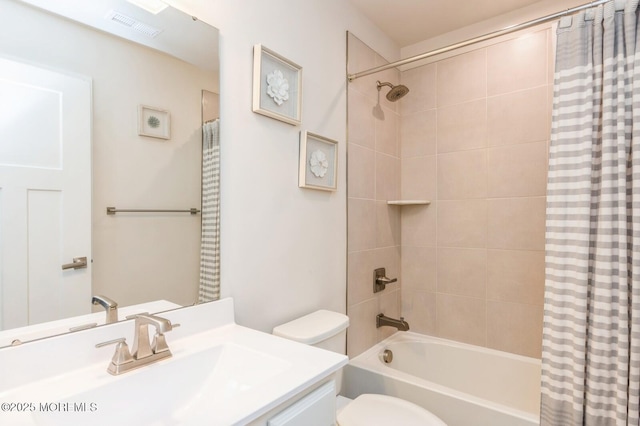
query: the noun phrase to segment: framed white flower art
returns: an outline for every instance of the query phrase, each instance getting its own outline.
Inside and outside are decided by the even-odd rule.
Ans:
[[[315,134],[305,131],[300,131],[300,138],[299,177],[299,187],[329,191],[335,191],[337,188],[337,159],[338,153],[337,146],[338,142],[334,140]]]
[[[253,93],[253,111],[260,114],[294,125],[299,125],[301,120],[302,88],[302,67],[290,61],[258,43],[254,48]]]

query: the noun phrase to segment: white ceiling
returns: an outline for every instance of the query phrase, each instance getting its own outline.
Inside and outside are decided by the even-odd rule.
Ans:
[[[174,8],[170,7],[155,15],[148,12],[124,0],[19,0],[31,5],[109,33],[166,53],[202,68],[214,71],[219,71],[218,54],[218,30]],[[151,38],[105,18],[112,10],[154,28],[162,30],[156,37]]]
[[[483,21],[498,15],[504,14],[536,3],[541,0],[350,0],[354,5],[358,9],[401,47],[407,46],[457,29]]]

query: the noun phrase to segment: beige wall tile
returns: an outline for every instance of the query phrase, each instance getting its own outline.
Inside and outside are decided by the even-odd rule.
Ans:
[[[547,102],[549,113],[550,121],[551,123],[553,111],[554,89],[554,86],[555,85],[551,84],[547,86]]]
[[[378,293],[378,313],[382,313],[391,318],[399,319],[401,315],[401,293],[399,289],[391,289],[391,287],[387,287],[383,292]],[[377,329],[377,341],[381,341],[395,333],[397,329],[385,326]]]
[[[383,250],[368,250],[352,252],[348,254],[347,277],[348,282],[347,289],[347,305],[354,305],[375,297],[373,291],[373,270],[377,268],[379,264],[387,265],[392,270],[395,266],[395,270],[398,270],[399,256],[397,256],[397,250],[391,249],[385,249]],[[378,260],[387,257],[383,263]],[[392,255],[395,250],[396,256]]]
[[[486,345],[486,303],[484,299],[480,299],[465,297],[442,294],[437,294],[437,336],[458,341],[482,346]]]
[[[375,199],[375,152],[371,149],[365,148],[351,143],[348,149],[348,172],[349,176],[347,180],[348,186],[348,197],[357,198]]]
[[[410,331],[430,335],[436,335],[437,329],[436,318],[437,320],[436,297],[436,293],[427,292],[410,289],[408,290],[403,288],[401,296],[402,300],[402,314],[410,327]]]
[[[487,247],[495,249],[544,250],[545,234],[545,197],[533,197],[529,198],[488,199],[488,230]]]
[[[555,62],[557,39],[557,35],[555,31],[550,30],[548,33],[547,64],[548,75],[547,76],[547,83],[552,84],[554,80],[555,66]]]
[[[409,88],[409,93],[399,101],[400,105],[400,112],[404,115],[435,108],[436,106],[436,63],[411,69],[401,73],[401,79],[402,83]]]
[[[375,177],[376,199],[380,201],[397,200],[400,195],[400,162],[399,158],[380,153],[376,153],[375,159],[376,163],[375,168]]]
[[[395,157],[399,157],[399,118],[398,114],[384,107],[382,108],[383,116],[375,119],[375,148],[377,152],[384,153]]]
[[[487,155],[486,150],[471,150],[439,155],[437,168],[438,182],[438,200],[444,200],[478,198],[486,198],[487,194]]]
[[[547,166],[547,141],[507,146],[488,149],[488,196],[492,198],[507,197],[546,196]]]
[[[551,114],[547,98],[548,94],[548,85],[535,88],[506,94],[488,98],[487,103],[487,119],[489,146],[506,145],[529,142],[545,141],[550,138],[550,122]]]
[[[397,210],[401,210],[401,241],[403,246],[424,247],[434,247],[436,244],[436,231],[437,227],[436,216],[436,202],[432,202],[429,206],[423,205],[397,207],[391,207]]]
[[[376,247],[381,248],[400,245],[401,232],[400,217],[398,209],[388,205],[383,201],[376,201],[376,213],[377,231],[375,236],[376,238]]]
[[[375,324],[375,318],[378,308],[378,302],[377,298],[372,298],[358,304],[349,306],[347,312],[350,322],[349,328],[347,330],[347,353],[351,358],[356,356],[365,351],[377,343],[377,330]]]
[[[352,34],[349,34],[348,41],[348,55],[347,67],[350,73],[358,72],[373,68],[375,66],[376,56],[376,52]],[[361,93],[366,94],[369,99],[374,100],[377,94],[376,85],[376,75],[370,75],[359,78],[349,83],[349,88],[357,90]]]
[[[413,247],[403,246],[401,252],[401,283],[403,291],[410,289],[418,291],[435,292],[437,289],[437,252],[435,248],[425,247]]]
[[[495,349],[537,358],[541,358],[542,332],[542,311],[539,306],[502,302],[488,301],[487,306],[487,346]]]
[[[485,97],[487,92],[487,80],[486,49],[479,49],[441,61],[437,63],[437,103],[438,107],[442,107],[460,103]]]
[[[375,201],[355,199],[350,198],[348,201],[348,251],[351,252],[370,249],[374,249],[376,245],[376,232],[377,228],[376,215],[376,206]]]
[[[400,117],[400,153],[402,158],[432,155],[436,154],[437,130],[437,114],[435,109],[431,109],[404,115]]]
[[[372,273],[375,263],[376,250],[368,250],[364,251],[353,252],[348,254],[348,266],[347,305],[357,304],[374,297],[372,282]]]
[[[357,72],[375,66],[375,51],[368,46],[352,33],[350,31],[347,38],[348,48],[348,60],[347,69],[351,72]]]
[[[437,147],[438,153],[443,153],[481,148],[487,147],[487,99],[481,99],[438,109],[437,130]]]
[[[435,200],[437,195],[437,179],[436,156],[429,156],[427,157],[422,157],[406,158],[401,160],[400,197],[405,200],[416,199]]]
[[[439,293],[443,293],[464,296],[479,298],[485,298],[486,294],[487,270],[487,253],[486,249],[472,249],[442,248],[438,250],[437,275],[437,288]]]
[[[487,239],[487,201],[483,199],[476,200],[438,201],[438,247],[444,247],[479,248],[485,248]]]
[[[548,29],[528,35],[493,45],[487,48],[487,84],[489,96],[538,86],[546,84],[548,72],[547,63],[547,39]]]
[[[353,90],[348,90],[348,135],[349,145],[357,144],[371,149],[375,149],[375,130],[376,122],[372,110],[375,103],[358,92]]]
[[[492,300],[542,305],[544,301],[545,267],[545,256],[544,251],[506,250],[488,250],[487,275],[487,299]]]

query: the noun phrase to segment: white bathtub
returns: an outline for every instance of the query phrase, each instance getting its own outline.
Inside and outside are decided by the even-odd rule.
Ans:
[[[409,332],[399,332],[356,357],[345,368],[343,396],[354,398],[363,393],[378,393],[399,397],[422,406],[437,415],[450,426],[528,426],[539,425],[540,383],[540,360]],[[393,361],[386,365],[380,357],[385,349],[393,351]]]

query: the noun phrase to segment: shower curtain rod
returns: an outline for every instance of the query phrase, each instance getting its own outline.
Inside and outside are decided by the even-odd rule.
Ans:
[[[421,60],[480,42],[504,35],[544,23],[555,20],[564,16],[600,5],[613,0],[598,0],[559,12],[516,25],[512,25],[496,31],[477,37],[453,44],[421,54],[380,66],[356,73],[348,74],[348,80],[352,81],[358,78]]]

